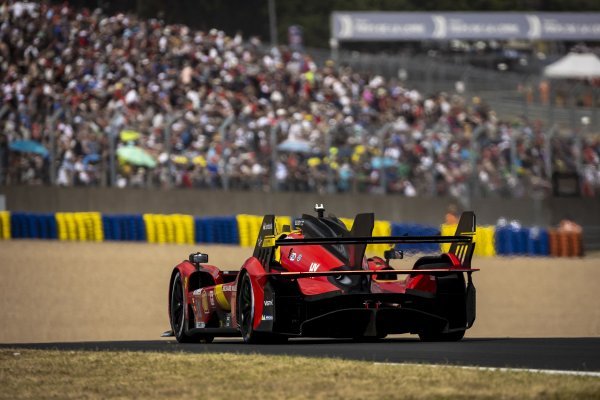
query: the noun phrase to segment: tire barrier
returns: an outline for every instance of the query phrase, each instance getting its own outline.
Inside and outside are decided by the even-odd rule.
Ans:
[[[582,234],[579,232],[572,232],[555,229],[548,230],[549,254],[555,257],[579,257],[584,256]]]
[[[440,235],[440,230],[436,227],[417,224],[399,223],[392,223],[391,236],[408,236],[435,235]],[[401,250],[408,254],[419,253],[431,253],[439,251],[440,245],[436,243],[416,243],[414,244],[398,244],[394,247],[398,250]]]
[[[142,218],[143,220],[147,241],[150,243],[158,243],[193,244],[195,240],[194,216],[181,214],[172,214],[168,215],[158,214],[144,214]]]
[[[10,229],[10,237],[15,238],[57,239],[57,227],[55,217],[53,214],[37,214],[29,213],[15,212],[10,215],[10,221],[9,225]]]
[[[238,232],[238,220],[232,216],[230,217],[196,217],[194,220],[194,237],[196,243],[210,243],[233,244],[240,244],[240,235]]]
[[[143,216],[139,215],[102,215],[102,225],[104,232],[104,236],[105,240],[118,241],[146,241],[146,232],[144,224]]]
[[[239,240],[239,244],[243,247],[254,247],[257,238],[260,231],[262,221],[263,217],[254,215],[241,214],[236,216],[237,226],[238,224]]]
[[[374,223],[372,234],[375,236],[390,236],[392,233],[392,225],[389,221],[377,220]],[[367,246],[366,253],[370,255],[381,255],[386,250],[390,248],[390,245],[384,244],[372,244]],[[349,231],[351,231],[354,220],[347,218],[339,218]]]
[[[546,256],[550,254],[549,241],[549,235],[547,230],[538,228],[526,228],[511,226],[502,226],[496,228],[495,239],[495,243],[497,254],[504,256],[522,255],[535,256]]]
[[[8,211],[0,211],[0,240],[6,240],[11,239],[11,213]]]
[[[390,222],[386,221],[376,220],[374,225],[373,232],[373,236],[391,236],[392,232],[392,226]],[[392,246],[388,244],[372,244],[367,246],[366,251],[367,254],[381,255],[385,251],[389,249]]]
[[[235,217],[237,224],[238,243],[243,247],[254,247],[259,234],[264,216],[241,214]],[[277,232],[282,232],[285,225],[289,226],[292,230],[294,227],[292,218],[288,216],[276,216],[275,221]]]
[[[184,214],[102,215],[97,212],[77,212],[37,213],[1,211],[0,216],[0,240],[27,238],[44,239],[57,239],[63,241],[146,241],[150,243],[172,243],[176,244],[217,243],[253,247],[260,231],[263,216],[241,214],[236,216],[212,217],[196,217]],[[478,256],[544,256],[565,257],[584,256],[582,233],[560,229],[525,228],[515,225],[499,226],[478,226],[474,239],[476,245],[474,254]],[[457,225],[441,225],[440,228],[418,224],[398,223],[376,220],[373,231],[374,236],[433,235],[453,235]],[[434,253],[440,250],[440,245],[428,243],[413,244],[398,244],[395,248],[411,253]],[[288,216],[276,216],[277,232],[282,232],[285,226],[292,228],[293,219]],[[367,246],[367,254],[380,254],[391,246],[383,244]],[[348,229],[352,229],[353,219],[340,218]],[[450,244],[441,244],[441,251],[447,252]]]
[[[477,226],[475,235],[473,240],[476,244],[475,246],[474,255],[488,257],[496,255],[495,240],[494,241],[495,233],[495,226]],[[451,236],[455,234],[457,225],[442,224],[440,230],[441,234],[445,236]],[[447,252],[451,245],[446,243],[440,246],[442,252]]]
[[[292,218],[291,218],[287,216],[277,216],[275,220],[276,230],[276,232],[284,232],[284,228],[286,225],[291,231],[294,227],[292,223]]]

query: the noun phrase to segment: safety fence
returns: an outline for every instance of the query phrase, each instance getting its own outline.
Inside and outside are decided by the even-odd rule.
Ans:
[[[193,244],[198,243],[239,245],[245,247],[253,247],[261,228],[262,216],[241,214],[236,216],[202,217],[183,214],[146,214],[110,215],[97,212],[72,212],[38,213],[1,211],[0,216],[0,240],[15,239],[54,239],[62,241],[133,241],[153,243]],[[566,257],[583,256],[582,233],[535,227],[521,227],[517,225],[501,226],[478,226],[474,237],[476,256],[543,256]],[[453,235],[457,225],[432,226],[376,220],[373,231],[373,236]],[[430,253],[440,251],[440,245],[432,243],[400,244],[395,248],[410,253]],[[294,220],[291,216],[276,216],[277,230],[281,232],[286,227],[292,227]],[[380,254],[390,246],[380,244],[367,246],[367,254]],[[352,228],[353,219],[340,218],[348,229]],[[441,245],[441,250],[447,252],[449,245]]]

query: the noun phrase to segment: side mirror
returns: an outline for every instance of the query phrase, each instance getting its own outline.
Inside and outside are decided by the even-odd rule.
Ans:
[[[384,251],[384,257],[387,263],[389,264],[389,260],[394,259],[403,259],[404,255],[403,251],[392,248],[388,250]]]
[[[196,264],[207,263],[209,259],[208,254],[197,252],[198,253],[193,253],[189,255],[189,261],[194,264]]]

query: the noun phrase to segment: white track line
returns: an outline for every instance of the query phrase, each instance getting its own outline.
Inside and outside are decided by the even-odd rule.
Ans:
[[[429,364],[407,363],[389,363],[375,362],[374,365],[397,366],[422,366],[444,368],[457,368],[469,370],[474,370],[498,372],[524,372],[545,374],[554,375],[566,375],[577,376],[596,377],[600,378],[600,372],[584,371],[557,370],[539,369],[509,368],[483,367],[470,366],[450,365]]]

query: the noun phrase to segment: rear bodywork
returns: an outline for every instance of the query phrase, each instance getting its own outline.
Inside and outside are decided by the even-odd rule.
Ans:
[[[169,290],[171,294],[174,279],[178,276],[182,279],[184,296],[184,328],[187,335],[236,336],[244,333],[242,317],[241,307],[251,307],[251,325],[245,329],[269,337],[291,337],[300,336],[346,338],[380,338],[389,334],[414,333],[426,337],[450,337],[461,338],[464,331],[472,326],[475,319],[475,290],[472,279],[471,259],[474,247],[475,216],[472,212],[463,213],[455,236],[373,237],[374,215],[370,214],[357,214],[350,231],[334,216],[324,217],[320,211],[318,216],[304,215],[296,221],[294,230],[285,226],[281,233],[276,231],[275,216],[265,215],[253,254],[241,267],[240,271],[222,271],[215,266],[184,261],[174,269]],[[380,256],[365,257],[366,245],[376,243],[423,243],[451,243],[448,253],[422,257],[407,269],[392,268],[390,260]],[[250,282],[251,296],[239,297],[238,288],[244,280]]]

